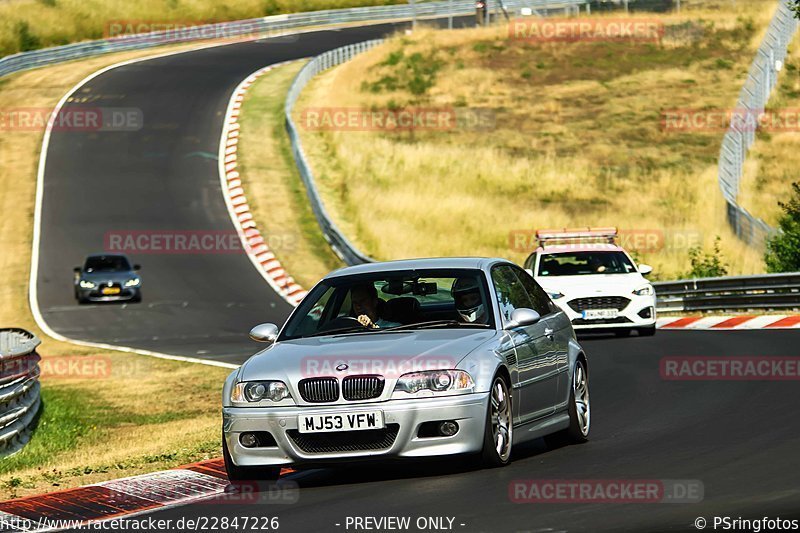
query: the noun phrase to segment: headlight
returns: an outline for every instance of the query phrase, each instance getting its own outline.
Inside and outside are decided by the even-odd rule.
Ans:
[[[94,282],[83,280],[81,280],[79,283],[80,287],[86,289],[93,289],[97,286]]]
[[[654,290],[652,286],[651,285],[647,285],[645,286],[633,291],[633,294],[639,296],[652,295],[654,294]]]
[[[564,294],[563,294],[559,292],[548,292],[550,298],[554,300],[564,297]]]
[[[431,371],[408,373],[401,376],[398,381],[395,387],[395,391],[402,391],[413,394],[423,390],[429,390],[434,392],[455,391],[468,391],[474,388],[475,384],[472,378],[467,372],[459,370],[440,370],[438,371]]]
[[[291,398],[290,393],[286,384],[280,381],[259,381],[255,382],[245,382],[237,383],[234,387],[231,394],[231,401],[240,403],[245,402],[250,402],[255,403],[267,400],[274,402],[279,402],[284,399]]]
[[[140,278],[134,278],[126,281],[124,286],[127,287],[134,287],[139,286],[140,282]]]

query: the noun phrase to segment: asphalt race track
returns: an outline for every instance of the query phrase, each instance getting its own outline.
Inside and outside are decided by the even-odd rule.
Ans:
[[[282,323],[292,308],[268,286],[244,253],[130,254],[131,260],[142,265],[143,303],[126,305],[108,304],[78,306],[72,294],[73,269],[89,254],[105,251],[108,235],[130,232],[235,232],[220,189],[217,156],[225,111],[233,89],[252,72],[270,64],[317,55],[329,49],[384,36],[403,24],[383,24],[358,28],[324,31],[236,44],[169,56],[119,67],[94,78],[77,91],[68,106],[94,108],[127,108],[141,110],[145,125],[137,131],[52,131],[45,170],[37,292],[41,315],[53,330],[69,338],[131,347],[165,353],[241,363],[259,347],[246,336],[252,326],[265,322]]]
[[[453,531],[476,532],[565,531],[691,531],[696,517],[726,516],[800,518],[800,433],[793,414],[798,392],[797,381],[777,382],[663,381],[658,370],[662,356],[800,356],[798,332],[767,332],[661,332],[652,338],[594,338],[583,341],[589,355],[592,410],[592,434],[589,443],[549,450],[541,440],[524,450],[516,449],[514,463],[503,469],[477,470],[444,461],[379,467],[365,466],[309,471],[288,475],[300,485],[298,501],[292,504],[233,505],[210,502],[153,513],[154,518],[226,516],[278,516],[282,532],[357,531],[345,528],[347,516],[408,516],[413,517],[446,516],[455,518]],[[704,486],[704,501],[690,504],[654,503],[619,504],[511,503],[508,484],[525,479],[696,480]]]
[[[299,484],[299,500],[292,504],[231,505],[209,502],[160,511],[151,516],[172,519],[203,516],[278,516],[281,532],[364,531],[345,527],[347,517],[396,516],[454,518],[453,531],[688,531],[697,517],[796,517],[800,514],[800,430],[797,424],[797,381],[664,381],[658,372],[661,358],[673,356],[800,356],[800,334],[791,331],[661,332],[652,338],[593,337],[583,340],[590,358],[592,438],[588,444],[549,449],[541,442],[515,452],[516,462],[504,469],[473,470],[460,461],[312,470],[288,475]],[[39,307],[49,326],[66,337],[238,363],[259,348],[246,335],[251,325],[267,321],[282,322],[291,308],[272,291],[244,254],[131,254],[134,261],[143,264],[143,304],[78,306],[72,296],[72,270],[86,254],[103,250],[105,234],[115,231],[234,231],[220,189],[216,157],[224,112],[233,88],[250,73],[268,64],[313,55],[334,47],[378,37],[393,29],[390,24],[300,35],[297,40],[257,41],[169,56],[114,69],[92,80],[77,93],[79,105],[141,108],[145,127],[135,132],[53,132],[47,156],[38,283]],[[518,504],[509,499],[509,483],[525,479],[692,480],[704,485],[703,502],[687,504],[661,503]]]

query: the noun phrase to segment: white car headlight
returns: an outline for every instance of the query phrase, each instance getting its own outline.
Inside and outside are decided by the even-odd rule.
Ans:
[[[134,287],[139,286],[141,282],[139,278],[133,278],[126,281],[124,286],[127,288],[128,287]]]
[[[403,375],[399,378],[395,387],[395,392],[400,391],[412,394],[425,390],[429,390],[433,392],[447,392],[454,391],[471,392],[475,385],[473,378],[467,372],[459,370],[439,370],[437,371],[429,371],[409,373]]]
[[[548,292],[548,294],[550,297],[550,298],[554,300],[559,299],[565,296],[563,293],[559,292]]]
[[[647,285],[633,291],[633,294],[639,296],[647,296],[652,295],[654,294],[654,290],[652,286],[651,285]]]
[[[96,288],[97,285],[93,282],[84,280],[81,280],[79,283],[80,287],[86,289],[92,289]]]
[[[281,381],[256,381],[252,382],[241,382],[236,384],[231,393],[231,401],[239,403],[249,402],[256,403],[266,400],[277,402],[291,397],[289,390],[285,383]]]

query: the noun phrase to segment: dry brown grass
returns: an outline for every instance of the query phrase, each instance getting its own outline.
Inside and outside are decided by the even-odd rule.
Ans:
[[[309,289],[325,274],[342,265],[322,236],[309,204],[305,189],[294,162],[284,124],[284,107],[286,95],[292,80],[305,62],[295,62],[275,69],[262,76],[247,92],[240,119],[239,170],[252,212],[275,255],[290,274],[304,287]]]
[[[700,237],[708,247],[718,234],[732,273],[763,272],[761,253],[740,243],[726,226],[723,201],[716,182],[717,159],[722,133],[666,132],[661,126],[662,111],[679,108],[730,108],[735,102],[759,41],[776,3],[758,0],[722,10],[695,10],[662,18],[668,31],[661,43],[623,43],[531,44],[509,39],[506,27],[447,32],[423,29],[412,36],[397,36],[387,44],[319,77],[304,93],[296,112],[317,106],[380,108],[415,106],[489,109],[496,118],[496,128],[483,132],[460,128],[448,131],[386,132],[301,132],[327,206],[335,220],[363,251],[380,259],[444,255],[498,255],[522,262],[529,251],[510,247],[509,236],[514,231],[545,227],[612,225],[629,230],[652,230]],[[687,247],[676,243],[660,251],[639,253],[641,260],[655,266],[660,278],[674,277],[689,269]],[[404,85],[400,67],[408,67],[415,52],[420,66],[435,70],[435,81],[426,93],[417,96]],[[399,89],[370,89],[388,77],[397,77]]]
[[[96,379],[61,379],[44,377],[42,393],[45,405],[39,426],[32,440],[20,454],[0,462],[0,497],[10,497],[64,488],[121,476],[170,467],[219,454],[219,391],[228,369],[158,360],[141,356],[112,352],[99,355],[111,363],[112,374]],[[37,327],[30,313],[27,297],[37,167],[43,131],[5,131],[0,138],[0,208],[5,215],[0,220],[0,325],[22,327],[33,331],[44,340],[40,352],[47,363],[58,357],[96,356],[98,351],[48,339]],[[112,55],[17,74],[0,80],[0,109],[5,111],[19,107],[52,109],[63,95],[88,74],[113,63],[157,53],[151,50]],[[191,394],[194,400],[188,403],[174,400]]]

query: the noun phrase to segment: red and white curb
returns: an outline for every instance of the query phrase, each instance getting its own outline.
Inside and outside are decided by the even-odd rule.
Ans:
[[[219,173],[223,192],[230,216],[238,232],[248,256],[258,270],[273,289],[292,305],[298,305],[307,293],[286,271],[270,249],[263,235],[258,228],[249,207],[238,169],[237,153],[240,131],[239,117],[246,92],[259,77],[276,68],[294,61],[287,61],[262,68],[250,75],[237,86],[230,99],[224,122],[219,151]]]
[[[222,459],[214,459],[170,470],[114,480],[63,491],[0,502],[0,531],[52,531],[77,528],[82,524],[112,520],[123,516],[127,518],[147,512],[197,502],[240,504],[259,503],[259,493],[245,487],[239,487],[232,491],[226,476]],[[282,474],[292,473],[292,469],[283,469]]]
[[[657,329],[672,330],[744,330],[767,329],[800,329],[800,315],[741,315],[739,316],[722,316],[704,317],[700,316],[690,317],[664,317],[657,320]]]

